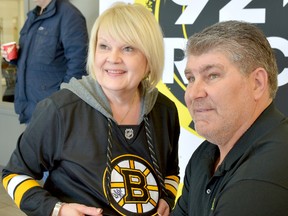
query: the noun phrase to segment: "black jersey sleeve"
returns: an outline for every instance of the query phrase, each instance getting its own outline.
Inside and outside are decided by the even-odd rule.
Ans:
[[[24,132],[19,138],[15,151],[13,152],[7,165],[2,172],[3,184],[9,195],[15,202],[18,207],[28,215],[34,216],[50,216],[56,202],[59,201],[56,197],[51,196],[48,191],[47,191],[41,187],[37,180],[41,180],[44,171],[48,171],[48,167],[53,167],[58,158],[61,153],[61,137],[59,121],[60,117],[54,104],[51,99],[46,99],[38,105],[30,123]]]

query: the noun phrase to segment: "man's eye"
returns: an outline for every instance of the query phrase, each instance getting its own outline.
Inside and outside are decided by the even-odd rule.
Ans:
[[[211,74],[208,76],[210,80],[213,80],[219,77],[219,75],[217,74]]]
[[[191,83],[195,81],[195,77],[187,77],[188,82]]]

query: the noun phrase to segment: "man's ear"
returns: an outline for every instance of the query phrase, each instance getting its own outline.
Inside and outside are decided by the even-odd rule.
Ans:
[[[257,100],[263,96],[263,94],[269,94],[268,78],[268,74],[266,70],[263,68],[260,67],[256,69],[251,73],[250,77],[253,84],[253,88],[254,96],[255,100]]]

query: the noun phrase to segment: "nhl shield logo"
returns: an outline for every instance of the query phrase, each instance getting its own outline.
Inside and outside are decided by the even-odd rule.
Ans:
[[[128,138],[128,140],[133,138],[134,134],[134,132],[132,128],[129,128],[125,129],[125,136],[127,140]]]

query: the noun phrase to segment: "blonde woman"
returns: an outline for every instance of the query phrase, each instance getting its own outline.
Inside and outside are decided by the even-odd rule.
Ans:
[[[94,24],[91,34],[87,66],[90,75],[79,80],[73,78],[69,84],[62,85],[62,90],[39,104],[30,124],[20,139],[16,150],[13,154],[10,161],[3,171],[3,184],[18,206],[28,215],[42,216],[57,215],[61,216],[98,215],[168,215],[173,206],[179,180],[178,153],[178,142],[180,129],[178,115],[175,104],[157,90],[156,86],[162,76],[164,61],[163,37],[159,26],[151,12],[142,5],[118,3],[100,15]],[[49,171],[50,174],[42,189],[34,179],[41,179],[43,171]]]

